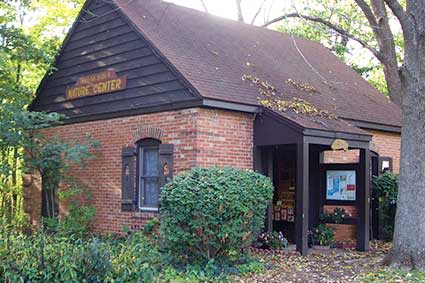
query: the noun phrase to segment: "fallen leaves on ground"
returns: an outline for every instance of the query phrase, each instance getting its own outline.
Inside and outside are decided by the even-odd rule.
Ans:
[[[257,274],[250,274],[239,278],[235,278],[234,282],[241,283],[270,283],[285,282],[292,283],[301,282],[305,283],[310,282],[386,282],[425,282],[425,273],[405,273],[398,271],[390,270],[381,266],[381,261],[391,248],[391,244],[380,242],[372,242],[370,251],[365,253],[356,251],[352,249],[333,249],[326,251],[320,251],[310,250],[308,256],[303,257],[298,255],[290,254],[274,254],[256,253],[261,260],[265,262],[266,268],[264,272]]]

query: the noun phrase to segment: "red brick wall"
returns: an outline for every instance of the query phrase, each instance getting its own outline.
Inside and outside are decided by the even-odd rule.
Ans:
[[[124,212],[121,211],[121,151],[123,147],[131,146],[142,136],[152,134],[161,137],[162,143],[171,143],[175,145],[174,154],[174,168],[175,174],[197,166],[229,166],[241,168],[252,168],[253,115],[235,112],[196,108],[184,110],[165,112],[113,119],[66,125],[45,130],[45,134],[52,137],[57,136],[70,143],[82,140],[87,133],[100,142],[102,146],[97,158],[91,161],[86,169],[76,169],[73,173],[84,186],[93,195],[92,204],[98,209],[93,224],[93,230],[97,232],[121,232],[123,227],[141,227],[145,221],[153,216],[153,214]],[[26,209],[34,219],[39,219],[40,195],[39,190],[34,197],[27,193],[26,204]],[[157,128],[154,130],[145,130],[149,128]]]
[[[353,150],[348,150],[347,152],[343,151],[338,151],[328,150],[323,152],[323,163],[327,164],[330,163],[339,163],[343,164],[348,163],[358,163],[360,159],[360,152],[357,148]]]

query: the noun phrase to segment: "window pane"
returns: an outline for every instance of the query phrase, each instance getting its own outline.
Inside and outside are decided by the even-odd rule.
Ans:
[[[157,147],[147,146],[149,147],[141,147],[141,160],[142,166],[141,177],[140,181],[141,181],[140,193],[141,199],[140,203],[142,207],[149,208],[155,208],[159,206],[159,152]]]
[[[144,183],[144,198],[143,205],[146,206],[153,207],[157,207],[159,203],[159,193],[158,178],[144,178],[143,185]]]
[[[157,176],[159,175],[158,160],[158,150],[156,149],[145,149],[143,153],[143,175],[146,176]]]

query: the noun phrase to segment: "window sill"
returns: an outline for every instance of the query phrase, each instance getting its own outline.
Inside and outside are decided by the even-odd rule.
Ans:
[[[149,219],[160,216],[159,215],[159,211],[151,211],[143,210],[139,210],[137,211],[132,213],[132,218],[143,219]]]

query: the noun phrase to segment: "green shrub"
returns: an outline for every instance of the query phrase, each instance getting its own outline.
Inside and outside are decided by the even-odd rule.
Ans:
[[[26,282],[30,283],[54,282],[81,283],[130,283],[134,282],[141,283],[198,283],[202,282],[221,283],[228,282],[228,274],[259,272],[263,269],[263,264],[257,261],[249,260],[241,261],[241,265],[218,267],[213,259],[204,265],[199,264],[176,266],[169,265],[158,249],[158,245],[151,241],[142,233],[134,233],[125,238],[109,237],[91,237],[77,238],[73,235],[63,236],[41,232],[33,235],[25,235],[17,233],[5,233],[0,230],[0,283]]]
[[[144,235],[140,233],[134,233],[127,237],[125,241],[118,243],[116,247],[115,246],[114,256],[112,260],[113,270],[112,275],[108,278],[107,282],[121,283],[122,282],[133,282],[148,283],[155,282],[154,278],[158,277],[162,264],[161,255],[156,247],[150,244],[150,243]]]
[[[61,236],[65,236],[84,237],[88,235],[89,231],[89,226],[91,222],[95,216],[96,212],[96,208],[94,206],[82,205],[78,205],[74,200],[70,205],[68,209],[68,215],[62,219],[56,218],[43,218],[43,224],[47,231]]]
[[[29,236],[18,234],[0,234],[0,282],[4,283],[25,282],[71,282],[79,283],[83,282],[98,283],[102,282],[109,283],[131,282],[150,283],[155,281],[163,267],[161,256],[156,246],[151,245],[142,233],[133,234],[123,239],[104,239],[95,237],[87,238],[76,238],[72,236],[63,237],[58,235],[40,233]]]
[[[147,222],[146,223],[143,228],[143,232],[147,235],[152,236],[157,234],[158,232],[160,222],[158,218],[154,217]]]
[[[378,205],[379,237],[384,240],[391,241],[393,236],[396,210],[398,187],[398,175],[394,174],[390,172],[387,172],[379,176],[374,179],[378,201]]]
[[[328,227],[324,224],[319,224],[310,234],[310,242],[312,245],[327,246],[332,245],[335,241],[333,228]]]
[[[205,263],[213,260],[220,262],[239,258],[243,249],[249,246],[259,233],[264,224],[264,217],[267,206],[273,196],[273,188],[270,179],[252,171],[227,168],[213,168],[207,169],[197,168],[175,177],[173,181],[164,187],[161,194],[161,211],[162,221],[160,229],[163,244],[178,260],[199,261]]]
[[[344,220],[345,219],[351,215],[347,214],[344,208],[340,208],[338,207],[336,208],[335,208],[334,212],[322,212],[319,217],[322,222],[327,223],[332,223],[339,224],[343,222]]]

